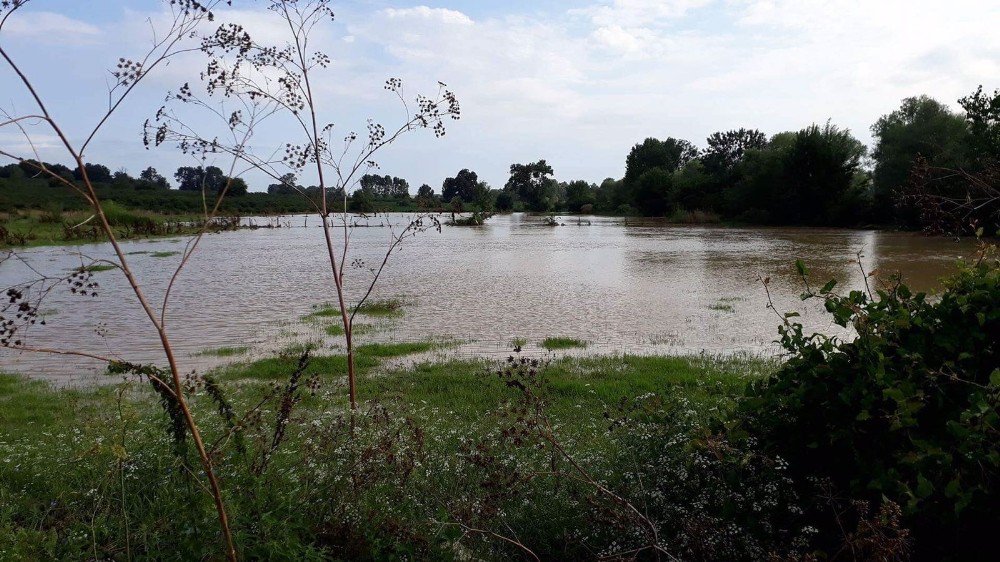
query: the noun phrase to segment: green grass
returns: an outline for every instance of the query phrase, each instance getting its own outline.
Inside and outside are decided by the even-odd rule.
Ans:
[[[93,265],[85,266],[84,269],[89,272],[100,272],[113,270],[118,268],[116,266],[108,264],[95,264]]]
[[[584,348],[588,345],[585,341],[577,339],[561,337],[548,337],[540,343],[542,347],[548,350],[556,350],[574,348]]]
[[[427,521],[442,515],[421,499],[427,489],[442,497],[483,492],[458,469],[462,445],[494,440],[509,419],[498,413],[519,395],[496,375],[497,363],[483,360],[432,362],[392,370],[379,366],[388,358],[426,351],[440,344],[422,342],[359,345],[356,357],[361,415],[347,418],[344,355],[314,355],[304,375],[317,375],[321,385],[315,395],[305,389],[267,472],[257,476],[251,469],[270,445],[278,403],[274,397],[261,411],[262,420],[246,437],[247,454],[238,452],[211,399],[202,391],[189,397],[207,443],[225,443],[217,459],[241,555],[248,559],[353,557],[339,545],[356,544],[368,558],[398,558],[399,551],[380,551],[377,543],[338,534],[328,526],[340,520],[378,540],[395,537],[388,529],[441,531]],[[167,420],[148,384],[57,390],[44,383],[0,375],[0,559],[124,559],[127,547],[139,558],[214,559],[220,554],[211,499],[181,468],[166,434]],[[608,431],[604,414],[624,401],[654,394],[682,399],[683,408],[706,418],[727,412],[747,383],[775,368],[773,363],[747,358],[615,356],[559,359],[540,370],[549,413],[566,446],[600,478],[613,478],[627,462]],[[301,345],[275,357],[221,367],[213,372],[238,417],[285,386],[298,365]],[[559,505],[525,504],[507,518],[515,532],[535,543],[559,530]],[[408,447],[384,449],[401,436],[421,445],[420,463],[405,483],[391,479],[408,456]],[[508,452],[529,463],[540,454],[539,467],[549,467],[547,453],[528,447]],[[448,545],[417,558],[451,559],[455,554]],[[490,550],[473,553],[477,559],[494,559],[518,553]],[[342,477],[352,470],[364,477],[356,487]],[[550,498],[551,487],[541,483],[539,498]],[[188,444],[188,462],[198,465]],[[376,428],[387,423],[387,433]]]
[[[197,355],[202,356],[230,357],[239,355],[243,355],[249,352],[250,348],[246,346],[226,346],[220,348],[205,350],[197,353]]]
[[[403,301],[396,299],[385,299],[366,302],[361,308],[357,309],[358,314],[375,317],[395,317],[403,315]]]
[[[726,312],[734,312],[735,308],[731,305],[723,302],[719,302],[711,305],[709,307],[710,310]]]
[[[182,252],[176,251],[153,251],[149,255],[156,258],[164,258],[178,255]]]
[[[524,338],[514,338],[508,343],[511,348],[517,347],[524,347],[529,342]]]
[[[314,307],[316,310],[302,317],[303,320],[319,319],[340,316],[341,314],[340,309],[328,304],[321,307]]]

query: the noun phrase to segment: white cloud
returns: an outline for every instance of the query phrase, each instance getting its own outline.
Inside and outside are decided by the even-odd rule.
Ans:
[[[502,185],[510,162],[547,158],[561,179],[598,179],[622,174],[628,147],[647,136],[688,138],[699,145],[713,131],[747,126],[773,133],[831,119],[868,141],[868,127],[878,116],[894,109],[903,97],[925,93],[951,104],[977,86],[1000,87],[1000,37],[991,24],[1000,20],[1000,4],[969,0],[881,0],[872,3],[859,0],[607,0],[574,10],[476,16],[469,12],[420,5],[374,10],[365,2],[338,14],[338,20],[313,38],[313,45],[333,56],[333,67],[321,74],[317,86],[330,121],[343,128],[361,130],[369,114],[391,125],[402,109],[381,87],[387,76],[402,77],[410,94],[435,91],[438,79],[448,83],[462,102],[462,121],[451,124],[446,139],[436,142],[418,134],[380,156],[384,172],[407,177],[413,186],[425,182],[438,186],[443,177],[469,166],[493,184]],[[284,31],[266,10],[220,10],[218,19],[239,21],[268,41],[284,41]],[[127,13],[113,49],[139,53],[148,42],[147,14]],[[189,80],[205,60],[177,60],[146,88],[155,94]],[[259,142],[282,144],[287,140],[277,133]],[[127,134],[134,137],[135,123],[127,122]],[[124,162],[132,169],[141,169],[141,163]]]
[[[24,11],[8,21],[2,30],[2,34],[20,38],[26,38],[36,42],[48,44],[83,44],[97,42],[102,34],[101,29],[96,26],[52,12]]]

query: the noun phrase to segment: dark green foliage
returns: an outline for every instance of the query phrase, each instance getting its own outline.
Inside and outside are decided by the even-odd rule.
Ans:
[[[917,214],[915,209],[906,205],[901,206],[897,193],[907,182],[917,156],[925,158],[931,165],[945,167],[959,167],[966,161],[968,133],[964,118],[939,102],[926,96],[906,98],[898,109],[882,117],[871,127],[875,142],[872,154],[875,164],[873,177],[875,181],[874,206],[879,222],[895,222],[912,227],[917,225]]]
[[[912,529],[922,559],[987,559],[995,546],[993,533],[1000,527],[1000,352],[1000,270],[995,260],[988,259],[962,268],[937,300],[897,283],[886,284],[873,294],[858,290],[844,296],[835,296],[833,281],[815,293],[807,286],[803,299],[821,297],[837,324],[853,327],[859,336],[851,342],[816,334],[805,336],[801,325],[789,322],[781,330],[781,342],[790,355],[786,365],[765,382],[753,385],[740,408],[740,428],[758,439],[767,454],[776,454],[788,461],[791,472],[801,484],[809,478],[829,479],[836,494],[877,503],[887,499],[903,507],[903,524]],[[799,270],[805,280],[808,273],[800,261]]]
[[[559,202],[558,184],[552,177],[554,173],[553,168],[543,159],[536,162],[525,164],[511,164],[510,169],[510,176],[504,187],[504,192],[509,193],[515,201],[519,201],[530,211],[543,212],[555,209]]]
[[[966,116],[969,127],[970,139],[973,152],[979,160],[995,160],[1000,157],[1000,89],[995,90],[991,97],[984,92],[981,84],[974,93],[959,100],[959,103],[966,112]]]
[[[405,179],[387,175],[381,176],[370,174],[366,174],[361,177],[360,181],[361,189],[370,190],[376,198],[383,199],[409,199],[409,184]]]

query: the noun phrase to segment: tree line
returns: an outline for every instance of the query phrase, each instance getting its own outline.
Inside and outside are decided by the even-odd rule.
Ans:
[[[599,184],[581,180],[565,182],[555,180],[553,168],[545,161],[511,165],[508,182],[498,191],[477,180],[475,172],[464,170],[444,183],[442,197],[447,206],[485,208],[500,211],[567,212],[674,217],[683,221],[696,213],[704,219],[759,224],[823,226],[854,226],[879,225],[913,229],[927,227],[940,218],[943,201],[964,212],[948,218],[995,231],[1000,213],[1000,174],[994,173],[1000,156],[1000,89],[990,95],[981,88],[957,101],[964,111],[955,113],[948,106],[927,96],[906,98],[898,109],[879,118],[872,127],[874,145],[871,151],[849,131],[828,122],[768,136],[760,130],[744,128],[710,134],[703,149],[686,140],[648,138],[632,147],[626,159],[625,175],[622,179],[608,178]]]
[[[960,113],[927,95],[904,99],[899,108],[879,118],[871,127],[874,141],[871,151],[848,130],[828,122],[769,136],[758,129],[743,128],[709,134],[702,149],[686,139],[650,137],[633,146],[626,158],[624,178],[607,178],[599,184],[583,181],[559,181],[547,160],[511,164],[505,186],[495,189],[467,168],[443,180],[439,191],[424,183],[411,195],[408,180],[390,175],[364,174],[349,195],[341,188],[328,189],[329,200],[345,200],[353,212],[429,210],[460,212],[561,212],[661,216],[681,221],[728,221],[753,224],[823,226],[893,226],[906,229],[929,228],[946,231],[975,229],[975,224],[995,233],[1000,213],[1000,89],[990,95],[981,88],[959,100]],[[177,189],[152,166],[133,177],[124,170],[113,172],[105,165],[87,163],[82,171],[57,164],[45,164],[67,180],[80,180],[84,173],[95,183],[116,190],[116,201],[155,210],[197,210],[201,199],[162,197],[169,192],[216,193],[228,184],[229,205],[246,212],[306,212],[319,195],[319,187],[298,185],[294,174],[287,174],[268,186],[266,193],[251,193],[243,178],[229,178],[218,166],[179,167],[173,176]],[[0,166],[0,208],[31,205],[48,196],[15,189],[38,172],[34,161]],[[162,194],[158,196],[129,195],[128,191]]]

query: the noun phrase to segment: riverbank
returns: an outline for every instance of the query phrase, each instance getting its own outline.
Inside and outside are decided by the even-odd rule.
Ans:
[[[414,347],[385,345],[359,351],[361,411],[351,423],[345,399],[342,356],[312,357],[302,370],[297,353],[226,367],[211,373],[228,407],[223,409],[203,385],[192,402],[208,443],[218,443],[216,460],[244,558],[393,557],[408,554],[420,558],[451,559],[463,553],[492,558],[517,555],[518,549],[464,527],[498,523],[527,544],[556,546],[562,533],[581,532],[590,526],[573,483],[540,475],[565,464],[544,451],[527,434],[520,446],[504,433],[517,424],[521,395],[495,372],[506,367],[481,361],[451,361],[382,373],[381,361],[414,351]],[[97,388],[56,390],[40,382],[0,376],[0,514],[0,559],[157,558],[197,559],[214,556],[219,550],[211,501],[186,474],[198,465],[192,453],[172,439],[170,422],[147,384],[135,382]],[[652,413],[666,402],[684,405],[685,428],[727,413],[747,382],[772,371],[774,363],[750,358],[668,357],[625,357],[559,359],[547,365],[529,363],[524,371],[545,372],[537,391],[545,397],[544,414],[569,455],[588,466],[593,478],[620,487],[634,470],[636,459],[625,455],[626,439],[611,426],[636,406]],[[291,376],[300,371],[302,386],[282,426],[278,421]],[[227,415],[232,415],[242,430],[231,434]],[[276,423],[284,429],[275,447]],[[315,389],[304,384],[315,377]]]
[[[20,211],[0,216],[0,249],[47,246],[101,243],[107,241],[107,237],[97,224],[95,217],[87,211],[50,212],[44,211]],[[197,234],[202,229],[203,217],[195,214],[165,214],[146,211],[136,211],[125,209],[113,204],[107,204],[105,210],[107,217],[119,240],[134,240]],[[212,230],[232,229],[238,226],[239,218],[220,217],[212,223]]]

